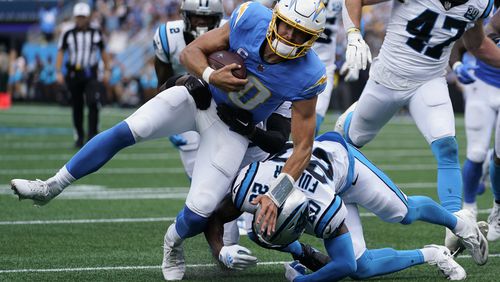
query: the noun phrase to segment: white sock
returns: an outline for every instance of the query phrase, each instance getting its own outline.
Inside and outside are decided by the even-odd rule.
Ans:
[[[460,217],[456,217],[457,219],[457,223],[454,229],[452,230],[454,234],[464,234],[462,233],[466,230],[467,226],[466,222],[462,219]]]
[[[50,188],[52,188],[57,189],[61,191],[71,184],[76,180],[69,172],[66,167],[67,166],[63,166],[54,176],[46,180],[46,181]]]
[[[477,202],[472,203],[468,203],[464,202],[463,205],[463,209],[465,209],[477,211]]]
[[[166,233],[167,239],[168,241],[173,243],[174,246],[180,245],[181,244],[183,240],[179,235],[175,227],[175,222],[168,227],[167,234]]]
[[[424,248],[419,250],[422,252],[424,259],[425,262],[427,262],[431,261],[435,259],[436,253],[439,250],[435,248]]]

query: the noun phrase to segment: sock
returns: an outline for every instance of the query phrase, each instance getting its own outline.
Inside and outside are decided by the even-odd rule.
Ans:
[[[176,229],[176,224],[174,221],[169,227],[166,234],[167,238],[168,241],[173,243],[173,246],[177,246],[181,244],[183,240],[182,239],[179,235]]]
[[[458,158],[458,146],[455,137],[445,137],[432,142],[431,147],[433,153],[437,161],[437,181],[438,195],[442,206],[451,212],[455,212],[461,209],[462,187],[462,180],[459,161]]]
[[[119,151],[128,146],[135,144],[135,140],[131,131],[128,125],[124,120],[113,127],[97,135],[93,138],[81,149],[77,152],[65,166],[68,172],[76,179],[80,179],[80,178],[96,171],[99,169]]]
[[[463,174],[463,179],[464,201],[466,203],[473,203],[476,201],[476,197],[478,190],[479,186],[479,182],[482,174],[482,163],[473,162],[467,158],[464,163],[462,172]]]
[[[186,206],[179,212],[176,218],[175,228],[180,238],[184,239],[192,237],[199,234],[203,232],[208,221],[208,218],[200,216],[192,211]]]
[[[408,212],[404,219],[400,222],[403,224],[410,224],[416,220],[419,220],[427,222],[444,226],[452,230],[456,227],[457,223],[457,217],[453,214],[448,211],[442,206],[433,201],[431,198],[424,196],[409,196],[408,199]]]
[[[61,191],[72,183],[77,180],[68,172],[66,166],[63,166],[54,176],[46,180],[46,182],[49,186],[50,188],[55,189]]]
[[[490,163],[490,175],[491,187],[494,197],[496,203],[500,205],[500,165],[497,165],[493,159]]]
[[[464,202],[463,205],[463,209],[474,210],[478,211],[477,210],[477,202],[470,203]]]
[[[436,257],[436,253],[437,249],[433,248],[425,248],[418,250],[422,253],[424,261],[425,262],[433,261],[435,258]]]
[[[421,250],[408,250],[400,251],[389,248],[385,248],[383,249],[369,250],[365,251],[361,257],[357,261],[357,270],[351,277],[355,279],[363,279],[395,272],[408,268],[412,266],[421,264],[425,262],[425,256]]]
[[[280,250],[281,251],[285,252],[290,253],[296,256],[302,256],[303,254],[303,252],[301,244],[300,245],[299,241],[294,241],[294,242],[285,247]]]
[[[455,227],[453,228],[448,228],[455,234],[463,234],[463,232],[467,227],[468,226],[464,221],[464,220],[460,218],[455,216],[457,222]]]

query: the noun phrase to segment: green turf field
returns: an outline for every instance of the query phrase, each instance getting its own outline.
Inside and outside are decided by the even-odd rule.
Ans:
[[[167,140],[152,141],[123,150],[99,172],[78,181],[49,205],[39,208],[33,207],[29,201],[19,202],[10,192],[9,179],[14,178],[44,179],[55,173],[74,153],[69,107],[24,105],[0,112],[0,281],[69,281],[73,280],[112,281],[159,281],[163,279],[160,268],[164,232],[183,204],[188,185],[177,152]],[[437,200],[435,188],[435,163],[427,144],[408,117],[398,117],[385,127],[379,136],[362,151],[389,175],[409,195],[428,195]],[[292,260],[288,255],[262,249],[243,237],[241,244],[251,249],[260,261],[258,267],[242,272],[221,271],[214,265],[203,237],[197,236],[184,243],[187,263],[186,281],[285,281],[282,261]],[[444,228],[419,223],[409,226],[385,223],[363,212],[363,222],[368,248],[387,247],[413,249],[432,243],[443,244]],[[500,242],[490,244],[490,260],[484,267],[476,266],[468,256],[460,256],[457,261],[465,267],[470,281],[497,281],[500,274]],[[434,281],[442,278],[434,266],[423,265],[379,279],[384,280]],[[107,129],[130,114],[131,110],[104,108],[101,115],[101,129]],[[485,220],[492,202],[492,193],[488,190],[479,199],[480,219]],[[457,118],[457,130],[462,162],[465,150],[463,118]],[[320,248],[322,244],[315,238],[305,235],[302,239]],[[329,114],[323,128],[333,128],[334,116]]]

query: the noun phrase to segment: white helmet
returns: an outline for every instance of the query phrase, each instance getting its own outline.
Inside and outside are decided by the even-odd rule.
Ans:
[[[183,19],[185,23],[185,30],[191,32],[195,38],[212,29],[218,26],[223,16],[224,11],[223,9],[222,0],[183,0],[180,8]],[[206,25],[208,26],[195,26],[191,21],[191,16],[193,15],[207,18],[212,21]]]
[[[319,38],[325,27],[326,19],[326,9],[322,0],[280,0],[275,6],[273,12],[273,16],[269,26],[266,38],[273,52],[282,57],[287,59],[291,59],[304,56],[311,47],[315,41]],[[284,22],[289,25],[311,36],[308,40],[301,44],[294,43],[287,40],[278,34],[278,26],[280,22]]]
[[[91,11],[90,7],[87,3],[83,2],[78,2],[80,3],[75,4],[73,8],[73,16],[77,17],[78,16],[90,17]]]
[[[278,211],[275,229],[276,231],[267,236],[267,232],[263,233],[261,231],[261,224],[256,224],[255,215],[259,214],[261,206],[259,205],[254,215],[254,219],[252,225],[253,232],[254,232],[261,243],[273,248],[286,246],[298,239],[302,234],[306,228],[309,208],[308,201],[303,192],[295,188]]]

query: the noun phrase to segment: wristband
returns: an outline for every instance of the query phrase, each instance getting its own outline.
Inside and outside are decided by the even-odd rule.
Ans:
[[[458,61],[454,63],[452,67],[452,70],[455,71],[456,71],[457,68],[461,65],[462,65],[462,62]]]
[[[265,194],[279,207],[285,202],[289,195],[294,189],[294,180],[289,174],[285,173],[280,173],[275,181],[272,183],[270,191]]]
[[[208,66],[207,66],[203,72],[202,77],[202,78],[205,82],[210,83],[209,79],[211,74],[215,71],[214,69]]]
[[[352,32],[356,32],[359,33],[361,32],[359,28],[353,27],[349,28],[346,32],[346,34],[348,34]]]

